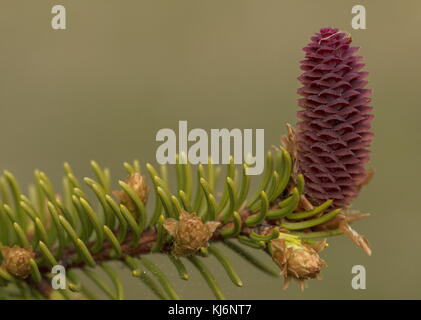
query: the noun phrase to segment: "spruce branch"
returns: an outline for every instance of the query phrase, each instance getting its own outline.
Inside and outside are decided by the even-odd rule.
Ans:
[[[224,295],[207,263],[208,256],[214,256],[235,286],[242,286],[243,282],[227,257],[215,244],[221,243],[259,270],[271,276],[283,275],[285,288],[293,278],[304,288],[306,279],[320,279],[320,271],[327,266],[319,254],[327,245],[326,238],[344,234],[370,255],[371,251],[368,241],[349,225],[368,216],[348,207],[373,174],[365,169],[371,138],[368,90],[364,89],[366,73],[361,71],[360,57],[353,56],[357,49],[350,46],[350,38],[336,29],[326,28],[315,35],[305,49],[306,57],[301,63],[303,88],[299,89],[301,110],[297,129],[287,125],[287,135],[281,139],[282,144],[267,152],[265,169],[256,190],[251,193],[252,180],[247,174],[247,165],[236,166],[231,156],[229,165],[200,164],[194,168],[184,160],[185,154],[178,155],[175,167],[176,183],[171,183],[166,164],[158,169],[147,163],[145,175],[138,160],[123,163],[129,177],[118,181],[118,190],[114,190],[109,170],[92,161],[93,176],[79,180],[69,164],[65,163],[62,189],[58,191],[46,174],[38,169],[34,173],[35,181],[26,195],[12,173],[4,171],[0,179],[0,299],[97,299],[104,296],[111,299],[124,299],[124,289],[119,277],[109,263],[116,262],[128,268],[133,277],[140,279],[158,299],[177,299],[181,297],[167,275],[148,256],[166,255],[182,280],[189,280],[189,266],[197,269],[217,299],[225,299]],[[55,269],[58,265],[66,269],[66,288],[54,289]],[[254,250],[264,251],[273,260],[271,265],[253,255]],[[101,297],[90,291],[87,281],[95,285]],[[222,191],[218,190],[219,182],[223,184]]]
[[[291,177],[293,159],[281,145],[268,153],[268,164],[263,175],[264,180],[253,194],[248,193],[250,179],[243,166],[240,177],[235,177],[233,161],[227,168],[227,175],[223,177],[226,187],[221,195],[216,199],[211,191],[209,180],[217,180],[215,170],[208,170],[214,177],[205,174],[204,166],[198,166],[196,174],[199,188],[187,190],[182,182],[194,176],[192,168],[180,170],[176,190],[170,191],[170,181],[150,164],[146,166],[151,175],[153,189],[146,186],[147,180],[141,173],[137,160],[132,164],[124,163],[129,175],[126,181],[119,181],[120,190],[113,193],[109,178],[105,178],[105,170],[96,163],[91,163],[98,182],[91,178],[83,178],[84,185],[77,180],[69,165],[65,163],[65,175],[62,193],[58,194],[45,173],[36,170],[35,192],[28,196],[21,193],[18,183],[11,173],[5,172],[1,183],[0,234],[2,250],[2,266],[0,270],[0,282],[2,289],[12,292],[16,289],[32,298],[94,298],[73,270],[81,270],[108,298],[119,299],[123,297],[123,287],[107,262],[118,261],[129,268],[133,276],[139,278],[160,298],[166,297],[172,299],[179,297],[170,281],[161,270],[144,256],[151,254],[167,255],[175,266],[183,279],[188,279],[188,270],[183,261],[184,256],[199,270],[217,298],[224,297],[214,277],[205,265],[206,256],[210,254],[216,257],[234,284],[241,287],[242,282],[231,263],[219,249],[209,244],[221,242],[261,270],[272,275],[277,274],[274,270],[240,247],[244,245],[270,253],[271,242],[277,239],[298,239],[304,243],[311,238],[320,238],[332,235],[337,231],[315,231],[313,227],[323,225],[338,215],[344,215],[341,209],[329,210],[332,200],[310,210],[302,211],[304,183],[302,176]],[[64,265],[68,275],[68,290],[53,290],[51,286],[52,267],[57,264]],[[108,285],[97,275],[96,266],[101,267],[112,281],[114,289]],[[146,189],[159,200],[153,209],[147,205]],[[199,214],[187,213],[192,207],[189,202],[194,195],[196,204]],[[97,201],[87,196],[87,189],[93,190]],[[280,180],[287,180],[286,186],[279,187]],[[61,194],[65,194],[67,198],[62,200]],[[19,209],[26,215],[18,215]],[[22,254],[29,258],[21,258]]]

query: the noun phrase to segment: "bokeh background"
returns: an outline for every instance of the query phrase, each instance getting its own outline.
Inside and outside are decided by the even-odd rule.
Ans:
[[[235,288],[213,257],[208,260],[228,298],[239,299],[420,299],[421,294],[419,229],[421,222],[419,199],[420,160],[420,56],[421,2],[416,0],[319,1],[190,0],[62,1],[0,0],[0,170],[8,169],[18,177],[22,186],[31,182],[35,167],[48,173],[55,183],[61,183],[63,161],[69,161],[79,176],[92,176],[88,163],[92,158],[111,169],[115,180],[125,177],[122,161],[136,159],[154,163],[156,147],[155,134],[161,128],[177,128],[178,120],[188,120],[190,128],[265,128],[265,147],[278,143],[287,123],[296,123],[298,62],[303,56],[302,48],[313,33],[326,26],[337,27],[351,33],[355,44],[362,47],[373,95],[375,111],[373,155],[371,165],[376,171],[375,177],[353,206],[373,215],[353,226],[368,237],[374,249],[373,256],[368,257],[345,237],[333,238],[323,256],[329,264],[322,281],[311,281],[303,294],[294,283],[287,292],[282,290],[281,279],[273,279],[249,266],[234,255],[233,261],[245,283],[244,288]],[[178,280],[175,270],[169,262],[158,257],[154,259],[168,272],[184,298],[197,299],[214,298],[205,283],[192,268],[191,281]],[[120,270],[128,299],[153,299],[140,281],[132,278],[127,270]],[[51,7],[61,3],[67,8],[67,30],[57,31],[51,28]],[[361,3],[367,8],[367,30],[351,30],[351,7]],[[358,263],[367,268],[367,290],[353,290],[351,268]]]

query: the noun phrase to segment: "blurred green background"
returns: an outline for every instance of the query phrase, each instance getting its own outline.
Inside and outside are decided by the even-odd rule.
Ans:
[[[163,127],[177,128],[178,120],[188,120],[190,128],[265,128],[265,147],[278,143],[287,123],[296,122],[299,61],[303,56],[302,48],[313,33],[326,26],[337,27],[352,34],[355,45],[361,46],[360,54],[364,55],[375,107],[375,136],[371,166],[376,170],[375,177],[353,206],[373,215],[353,226],[368,238],[375,250],[370,258],[345,237],[333,238],[323,256],[330,266],[323,273],[324,281],[311,281],[303,294],[294,283],[287,292],[282,290],[282,280],[268,277],[233,256],[233,261],[245,283],[242,289],[234,287],[213,257],[208,260],[228,298],[237,299],[419,299],[421,258],[418,233],[421,221],[419,205],[420,122],[420,20],[421,2],[416,0],[396,1],[374,0],[362,1],[196,0],[57,1],[0,0],[0,168],[12,171],[24,186],[30,182],[35,168],[45,171],[56,184],[61,183],[63,161],[70,162],[79,176],[92,176],[88,162],[93,159],[110,168],[115,180],[125,177],[122,161],[135,159],[155,163],[155,133]],[[198,299],[213,297],[206,285],[194,271],[189,282],[179,281],[170,262],[158,257],[153,261],[160,261],[177,285],[183,298]],[[129,299],[153,298],[138,280],[122,269],[121,273]],[[51,29],[51,7],[56,4],[64,4],[67,10],[67,30],[59,31]],[[361,3],[367,8],[367,30],[351,30],[351,7]],[[353,290],[351,268],[359,263],[367,268],[367,290]]]

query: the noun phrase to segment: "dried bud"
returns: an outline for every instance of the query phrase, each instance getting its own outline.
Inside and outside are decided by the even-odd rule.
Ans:
[[[129,175],[129,176],[126,182],[135,192],[141,201],[145,204],[147,203],[149,192],[149,188],[146,182],[146,178],[138,173],[133,173]],[[131,211],[135,211],[135,205],[126,192],[122,191],[114,191],[114,195],[119,199],[121,203],[127,207]]]
[[[22,248],[16,245],[11,248],[9,247],[2,247],[1,252],[4,258],[2,266],[9,272],[13,275],[21,278],[25,278],[29,276],[31,271],[29,260],[35,258],[35,254],[32,250],[32,247],[30,246],[26,248]]]
[[[367,176],[365,166],[369,160],[371,139],[373,134],[370,130],[373,117],[371,113],[372,107],[368,105],[370,101],[371,90],[365,88],[368,73],[360,70],[365,66],[361,63],[362,57],[355,55],[359,48],[351,45],[351,37],[337,29],[325,28],[311,38],[310,43],[303,49],[306,53],[305,59],[301,63],[301,69],[305,71],[299,78],[303,86],[297,92],[303,97],[298,101],[303,110],[298,112],[299,122],[297,123],[298,163],[299,169],[306,179],[305,193],[313,203],[319,204],[329,199],[334,200],[333,207],[346,207],[358,194],[361,184]]]
[[[281,268],[281,275],[285,278],[285,283],[284,287],[287,288],[291,277],[296,279],[300,284],[301,289],[304,290],[304,280],[313,279],[319,279],[321,269],[327,265],[325,263],[320,257],[318,253],[326,246],[326,242],[324,241],[312,246],[303,243],[299,240],[295,241],[290,241],[282,239],[276,239],[271,241],[272,255],[273,260]]]
[[[201,248],[207,246],[210,238],[212,237],[213,233],[220,224],[220,222],[214,221],[204,223],[201,218],[194,213],[190,214],[184,211],[180,212],[180,220],[176,220],[171,218],[166,219],[164,223],[164,227],[174,238],[174,243],[173,252],[175,255],[184,256],[193,254]]]

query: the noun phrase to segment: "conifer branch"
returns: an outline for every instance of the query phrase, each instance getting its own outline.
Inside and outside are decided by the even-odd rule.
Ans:
[[[152,164],[146,164],[146,174],[142,173],[139,161],[123,163],[129,177],[118,181],[119,190],[114,190],[109,170],[92,161],[91,166],[94,176],[79,180],[68,163],[64,164],[63,186],[59,192],[44,172],[36,170],[34,183],[25,195],[13,174],[5,170],[0,179],[0,299],[98,299],[97,292],[110,299],[124,299],[124,289],[119,277],[108,262],[118,262],[128,268],[133,277],[140,279],[159,299],[177,299],[181,297],[171,280],[148,256],[166,255],[182,280],[188,280],[191,265],[197,269],[217,299],[225,297],[206,261],[209,255],[214,256],[235,286],[242,286],[243,282],[227,257],[215,244],[221,243],[261,271],[272,276],[283,275],[285,288],[293,278],[304,288],[305,280],[320,278],[320,272],[326,265],[319,254],[327,245],[326,238],[344,234],[370,255],[371,249],[366,239],[351,228],[350,223],[367,217],[348,207],[372,174],[364,169],[369,155],[371,110],[368,106],[370,90],[364,89],[366,73],[358,71],[364,66],[358,63],[362,57],[353,56],[357,49],[350,46],[351,38],[335,29],[325,28],[315,35],[305,49],[306,59],[301,62],[303,87],[298,91],[303,98],[298,102],[303,108],[296,130],[288,125],[288,135],[281,138],[282,146],[277,146],[267,153],[265,169],[256,190],[250,191],[252,184],[246,165],[238,169],[232,156],[227,166],[217,166],[211,163],[193,168],[179,155],[175,164],[176,183],[169,181],[168,166],[162,166],[159,171]],[[54,268],[62,266],[66,270],[65,286],[56,288]],[[274,262],[272,266],[254,256],[246,247],[266,252]],[[84,281],[89,281],[97,286],[96,292],[90,292]],[[223,184],[222,190],[218,191],[219,182]]]

